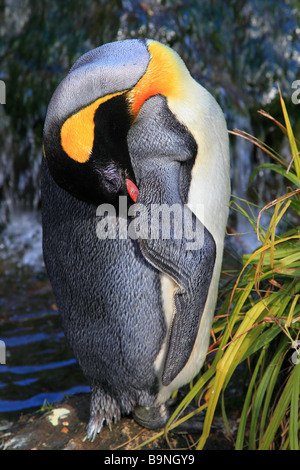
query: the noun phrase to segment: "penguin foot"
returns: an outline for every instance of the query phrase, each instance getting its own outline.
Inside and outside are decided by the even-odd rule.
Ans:
[[[132,414],[135,421],[142,426],[148,429],[154,429],[162,427],[166,424],[170,416],[168,408],[165,404],[163,404],[157,407],[147,407],[139,406],[134,409]]]
[[[174,404],[174,402],[170,400],[170,402],[157,407],[144,407],[140,406],[135,408],[133,412],[133,417],[138,424],[148,429],[154,429],[164,427],[177,407],[178,403]],[[205,414],[203,413],[198,413],[179,425],[178,425],[169,431],[176,434],[197,433],[202,433]],[[190,404],[180,416],[179,419],[196,410],[198,408]]]

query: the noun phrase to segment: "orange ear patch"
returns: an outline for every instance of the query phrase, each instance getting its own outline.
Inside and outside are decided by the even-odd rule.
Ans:
[[[126,91],[119,92],[105,96],[96,100],[88,106],[82,109],[68,118],[64,123],[61,129],[61,144],[63,149],[70,158],[80,163],[86,162],[89,158],[92,151],[94,139],[94,130],[95,126],[94,121],[94,116],[97,109],[101,104],[116,96],[120,95],[126,92]]]
[[[159,94],[169,97],[175,97],[180,95],[183,81],[182,78],[183,73],[186,73],[185,68],[179,57],[173,50],[155,41],[148,40],[148,49],[150,53],[151,59],[146,72],[133,89],[127,93],[127,98],[130,104],[133,117],[136,118],[143,104],[150,97]]]

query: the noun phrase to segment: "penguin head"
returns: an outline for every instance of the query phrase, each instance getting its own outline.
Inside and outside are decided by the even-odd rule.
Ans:
[[[178,121],[168,106],[168,100],[183,98],[189,81],[193,81],[179,56],[169,48],[153,40],[126,40],[103,45],[83,55],[73,66],[56,90],[49,104],[44,129],[44,153],[51,175],[58,185],[79,199],[97,205],[104,202],[116,204],[120,195],[128,194],[153,165],[159,164],[166,165],[169,160],[179,159],[183,160],[195,157],[197,145],[194,139],[186,127]]]

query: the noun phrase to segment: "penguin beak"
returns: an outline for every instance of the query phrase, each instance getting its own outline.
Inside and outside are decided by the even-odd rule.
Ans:
[[[135,184],[129,179],[126,179],[126,184],[128,193],[131,198],[134,202],[135,203],[137,202],[137,198],[139,193],[139,191]]]
[[[151,230],[153,225],[152,212],[153,207],[162,207],[168,210],[175,208],[177,213],[172,212],[173,221],[182,226],[181,237],[173,227],[166,238],[166,233],[162,234],[166,227],[166,214],[161,217],[161,226],[156,232],[155,237],[150,237],[139,240],[140,248],[144,257],[161,272],[165,273],[174,280],[177,286],[174,292],[174,309],[171,330],[161,383],[166,386],[171,383],[187,363],[193,349],[206,301],[215,263],[215,241],[210,233],[190,209],[182,203],[179,187],[180,162],[173,162],[163,166],[158,164],[139,180],[139,203],[146,206]],[[190,241],[196,238],[202,241],[191,249]]]

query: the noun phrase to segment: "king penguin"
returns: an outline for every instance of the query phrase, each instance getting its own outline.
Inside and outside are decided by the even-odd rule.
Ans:
[[[129,39],[106,44],[88,52],[78,59],[54,92],[49,104],[44,126],[41,181],[43,241],[44,261],[62,320],[64,332],[77,360],[91,387],[90,419],[87,428],[87,436],[92,441],[105,423],[117,422],[123,414],[132,413],[137,421],[149,428],[162,427],[168,418],[167,403],[173,391],[192,380],[202,367],[209,345],[210,331],[216,305],[230,195],[230,173],[228,133],[223,112],[211,94],[193,79],[179,55],[170,48],[154,40]],[[153,208],[166,210],[153,224]],[[130,231],[128,226],[139,219],[138,228]],[[113,231],[99,229],[104,222],[112,227]],[[127,206],[127,212],[120,208],[120,201]]]

